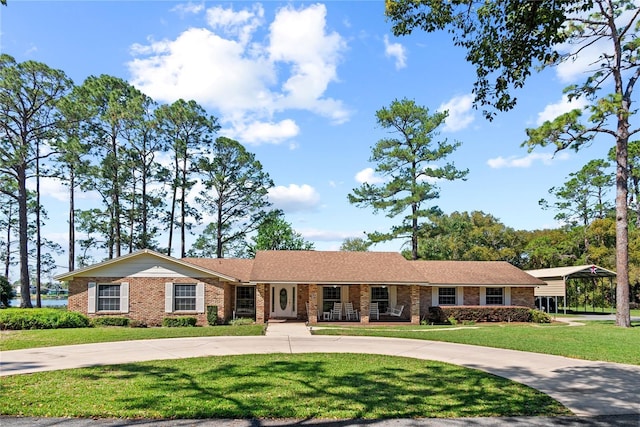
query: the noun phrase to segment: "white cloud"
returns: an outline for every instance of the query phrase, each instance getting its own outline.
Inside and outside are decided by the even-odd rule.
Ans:
[[[442,131],[449,132],[455,132],[466,128],[474,121],[473,102],[474,98],[472,94],[466,94],[468,95],[457,96],[453,98],[446,103],[440,105],[437,111],[448,111],[448,116]]]
[[[556,103],[547,105],[543,111],[539,113],[536,123],[539,127],[541,125],[546,121],[551,121],[562,114],[566,113],[575,109],[582,109],[587,105],[587,101],[583,98],[575,99],[570,101],[567,95],[563,95],[562,99]]]
[[[198,3],[188,2],[186,3],[181,3],[172,8],[171,11],[176,12],[183,16],[187,14],[197,14],[204,10],[204,3]]]
[[[325,230],[315,229],[309,228],[311,229],[296,229],[306,240],[321,241],[330,242],[334,241],[338,241],[342,242],[349,237],[362,237],[363,233],[355,234],[352,232],[329,231]]]
[[[69,202],[69,188],[62,183],[62,181],[56,178],[44,177],[40,179],[40,189],[41,197],[45,198],[46,197],[52,198],[59,201],[65,202]],[[77,199],[96,200],[100,200],[101,197],[97,191],[82,191],[76,188],[75,197]],[[27,188],[32,191],[35,191],[36,187],[36,182],[34,178],[27,181]]]
[[[301,185],[291,184],[288,187],[284,186],[277,186],[270,189],[268,195],[269,199],[277,209],[281,209],[287,213],[302,211],[306,211],[315,210],[318,206],[320,201],[320,197],[317,191],[312,186],[305,184]]]
[[[395,68],[398,70],[406,67],[406,49],[402,44],[398,43],[390,43],[388,35],[384,35],[385,55],[386,57],[395,59]]]
[[[290,108],[307,109],[329,118],[338,123],[346,121],[349,115],[339,100],[322,97],[329,83],[337,80],[337,67],[342,53],[346,48],[346,43],[337,32],[326,33],[326,7],[320,3],[298,10],[288,6],[280,9],[270,27],[270,43],[268,47],[269,59],[274,62],[291,64],[290,76],[282,85],[282,97],[278,102],[280,108]]]
[[[237,139],[243,143],[254,145],[258,145],[264,143],[278,144],[287,139],[297,136],[299,133],[299,128],[293,120],[289,119],[285,119],[277,123],[269,122],[254,122],[247,124],[236,124],[233,128],[226,132],[229,137]]]
[[[359,183],[364,184],[362,183],[367,183],[371,185],[378,184],[384,182],[384,178],[375,175],[375,172],[373,168],[365,168],[357,173],[355,176],[355,180]]]
[[[550,165],[555,160],[567,160],[570,154],[562,152],[555,155],[552,153],[529,153],[527,156],[521,157],[512,156],[505,158],[501,156],[488,160],[487,163],[492,169],[509,168],[530,168],[535,161],[539,161],[546,165]]]
[[[131,75],[130,81],[138,88],[156,100],[163,102],[173,102],[178,99],[193,99],[205,107],[218,110],[222,124],[232,126],[234,134],[241,135],[246,131],[260,127],[267,135],[247,134],[256,143],[272,140],[273,133],[281,139],[297,136],[297,127],[291,119],[284,118],[275,124],[273,116],[291,109],[304,110],[326,117],[334,123],[341,123],[349,120],[351,114],[342,101],[324,96],[329,84],[338,80],[337,67],[346,44],[340,34],[326,30],[326,7],[318,4],[298,9],[288,6],[278,10],[273,22],[266,28],[262,6],[255,6],[236,11],[232,8],[212,7],[206,13],[209,28],[189,28],[173,39],[149,40],[145,43],[132,45],[130,50],[134,58],[127,64]],[[267,37],[257,34],[259,30],[267,31]]]
[[[251,10],[246,9],[236,12],[232,9],[226,9],[220,6],[216,6],[208,9],[206,13],[208,25],[214,30],[220,30],[226,35],[232,37],[236,37],[243,45],[249,42],[253,33],[263,24],[264,10],[261,5],[255,4]]]

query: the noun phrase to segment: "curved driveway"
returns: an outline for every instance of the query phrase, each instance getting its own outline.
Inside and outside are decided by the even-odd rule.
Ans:
[[[208,356],[250,354],[331,352],[380,354],[441,361],[484,371],[522,383],[544,392],[562,403],[577,415],[584,416],[634,414],[640,415],[640,366],[580,360],[557,356],[501,349],[431,341],[372,337],[324,336],[311,336],[303,324],[269,325],[267,336],[181,338],[103,343],[6,351],[0,355],[0,376],[73,368],[154,360]]]

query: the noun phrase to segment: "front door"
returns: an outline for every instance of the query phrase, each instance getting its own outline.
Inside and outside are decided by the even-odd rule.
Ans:
[[[279,284],[275,285],[272,285],[271,292],[271,313],[273,317],[293,318],[297,317],[296,296],[296,285],[286,284]]]

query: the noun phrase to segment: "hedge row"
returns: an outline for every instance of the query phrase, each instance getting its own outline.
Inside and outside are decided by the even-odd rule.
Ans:
[[[536,312],[528,307],[512,306],[437,306],[429,308],[429,321],[433,323],[448,323],[450,318],[457,321],[484,322],[530,322],[534,316],[532,312]],[[541,323],[548,323],[550,318],[542,316],[536,314],[535,321]]]
[[[79,313],[59,309],[43,308],[30,308],[28,309],[14,308],[0,310],[0,330],[17,330],[40,329],[75,328],[82,328],[91,326],[89,318]]]
[[[197,320],[195,317],[168,317],[163,319],[162,326],[165,327],[192,327],[196,326]]]

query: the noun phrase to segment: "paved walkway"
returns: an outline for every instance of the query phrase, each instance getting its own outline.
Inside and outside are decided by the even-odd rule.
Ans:
[[[0,356],[0,376],[63,369],[151,360],[172,359],[203,356],[249,354],[331,352],[380,354],[441,361],[481,370],[531,386],[555,398],[579,416],[602,416],[628,414],[637,414],[640,422],[640,366],[579,360],[556,356],[501,349],[431,341],[369,337],[329,336],[311,336],[304,323],[269,323],[266,336],[252,337],[214,337],[165,339],[104,343],[5,351]]]

